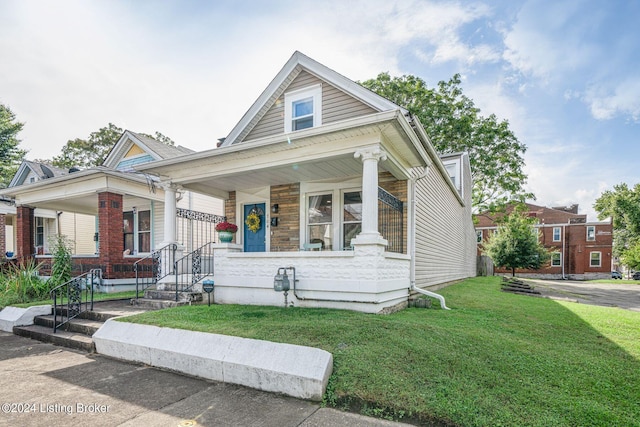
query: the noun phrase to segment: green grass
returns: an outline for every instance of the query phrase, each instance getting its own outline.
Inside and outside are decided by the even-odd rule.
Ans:
[[[500,278],[475,278],[441,290],[452,310],[407,309],[390,315],[372,315],[340,310],[227,305],[179,307],[130,317],[128,321],[304,345],[325,349],[334,355],[334,369],[325,398],[326,404],[372,415],[424,424],[474,426],[640,426],[640,313],[613,308],[590,306],[508,294],[499,291]]]
[[[109,293],[94,293],[94,301],[102,301],[116,299],[120,299],[131,298],[135,297],[135,291],[125,291],[127,292]],[[32,301],[27,303],[9,304],[5,304],[0,294],[0,310],[6,306],[11,305],[17,307],[23,307],[23,308],[32,306],[49,304],[53,304],[53,301],[51,299],[47,299],[36,301]]]

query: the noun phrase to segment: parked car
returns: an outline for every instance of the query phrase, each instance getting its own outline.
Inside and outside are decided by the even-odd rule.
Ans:
[[[621,272],[617,271],[612,271],[611,274],[612,279],[622,279],[622,275]],[[634,275],[634,280],[635,278],[635,273]]]
[[[633,273],[632,278],[634,280],[640,280],[640,271]]]

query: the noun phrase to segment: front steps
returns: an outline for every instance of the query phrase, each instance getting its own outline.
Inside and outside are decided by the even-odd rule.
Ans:
[[[202,292],[186,291],[178,291],[176,301],[176,287],[175,283],[159,283],[153,288],[145,289],[143,298],[132,299],[131,304],[135,306],[151,309],[159,309],[175,307],[183,305],[191,305],[203,302]]]
[[[107,318],[112,316],[105,317],[102,313],[97,313],[89,311],[83,313],[77,318],[71,320],[57,330],[55,334],[53,333],[54,315],[35,316],[33,325],[25,326],[17,326],[13,328],[13,333],[22,336],[53,344],[76,349],[88,352],[95,352],[95,347],[91,336],[103,325]]]
[[[146,310],[131,306],[128,300],[113,300],[108,301],[94,302],[94,311],[86,311],[59,328],[53,333],[54,318],[52,309],[51,314],[35,316],[32,325],[24,326],[13,326],[14,334],[66,347],[88,352],[95,352],[95,347],[92,336],[109,318],[137,314]],[[58,308],[58,321],[60,321],[60,314],[66,315],[66,308]]]

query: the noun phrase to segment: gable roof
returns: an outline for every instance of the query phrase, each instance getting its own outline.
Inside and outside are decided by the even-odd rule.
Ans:
[[[242,140],[251,130],[285,91],[294,78],[303,70],[327,82],[379,112],[397,110],[407,113],[405,109],[325,66],[301,53],[296,51],[232,130],[220,146],[228,146]]]
[[[32,161],[23,160],[15,175],[10,182],[9,187],[12,187],[24,184],[26,179],[31,172],[38,177],[38,180],[42,180],[65,175],[69,173],[67,170],[56,167],[50,164]]]
[[[161,160],[178,157],[187,154],[193,153],[194,151],[185,147],[179,146],[172,146],[158,141],[152,138],[129,130],[125,130],[117,142],[111,150],[103,163],[103,166],[114,169],[116,169],[119,163],[123,160],[130,149],[135,145],[139,147],[145,154],[151,157],[148,161],[157,160]]]

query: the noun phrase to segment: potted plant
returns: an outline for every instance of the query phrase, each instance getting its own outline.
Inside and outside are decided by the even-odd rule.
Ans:
[[[234,233],[236,233],[238,229],[237,225],[225,221],[220,223],[216,224],[215,228],[218,233],[219,238],[220,242],[228,243],[232,241]]]

